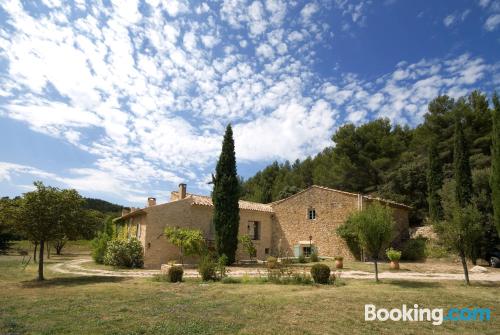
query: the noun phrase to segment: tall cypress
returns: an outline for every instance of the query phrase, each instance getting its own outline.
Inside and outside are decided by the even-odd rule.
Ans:
[[[457,205],[463,208],[470,203],[473,191],[472,178],[467,145],[464,134],[463,127],[463,123],[460,111],[459,109],[455,119],[454,142],[454,177],[456,185],[455,193],[456,197]]]
[[[212,199],[214,207],[213,219],[216,235],[216,249],[219,256],[226,255],[228,259],[228,264],[234,264],[238,241],[239,217],[239,207],[238,203],[240,194],[239,184],[237,174],[235,152],[233,134],[231,125],[229,124],[226,129],[224,137],[220,156],[216,166],[216,173],[212,180],[214,185],[212,195]]]
[[[437,147],[437,141],[433,140],[430,144],[428,160],[427,187],[428,194],[427,201],[428,199],[429,218],[434,222],[441,219],[442,215],[441,198],[439,192],[441,190],[443,182],[443,174],[442,163],[440,159],[439,154]]]
[[[491,171],[490,184],[492,192],[492,199],[494,220],[497,230],[500,236],[500,104],[499,99],[496,93],[493,96],[493,102],[494,106],[492,118],[493,123],[492,128],[491,164]]]

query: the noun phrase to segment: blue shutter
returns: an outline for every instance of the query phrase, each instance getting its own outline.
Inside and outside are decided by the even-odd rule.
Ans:
[[[294,257],[299,257],[301,254],[301,246],[299,245],[295,245],[294,248]]]

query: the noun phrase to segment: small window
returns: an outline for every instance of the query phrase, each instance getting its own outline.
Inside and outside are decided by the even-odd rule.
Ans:
[[[309,209],[308,212],[308,219],[311,220],[315,220],[316,218],[316,214],[315,209]]]
[[[248,237],[249,235],[252,240],[260,240],[260,222],[254,221],[249,221],[248,224],[247,228],[248,230]]]
[[[265,248],[265,254],[268,255],[269,253],[269,248]]]
[[[303,249],[303,254],[305,257],[309,257],[311,254],[312,248],[309,246],[304,246]]]

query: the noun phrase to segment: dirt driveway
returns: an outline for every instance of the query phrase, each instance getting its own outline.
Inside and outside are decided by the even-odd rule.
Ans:
[[[84,258],[62,262],[55,264],[50,267],[52,271],[60,273],[69,274],[91,276],[128,277],[151,277],[160,273],[160,270],[113,270],[95,269],[82,266],[82,264],[91,263],[92,259]],[[463,274],[451,273],[424,273],[411,271],[409,272],[379,272],[379,279],[416,280],[436,281],[444,280],[464,280]],[[252,276],[266,276],[267,273],[265,269],[261,268],[233,267],[228,267],[229,275],[233,277],[240,277],[245,275]],[[500,282],[500,272],[472,273],[469,274],[471,281],[481,281]],[[373,279],[375,274],[363,271],[341,271],[341,278],[364,279]],[[185,269],[184,276],[190,278],[197,278],[199,275],[196,269]]]

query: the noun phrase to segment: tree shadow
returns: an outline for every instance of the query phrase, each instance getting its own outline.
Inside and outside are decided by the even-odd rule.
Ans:
[[[25,288],[40,288],[47,287],[64,286],[68,287],[75,286],[85,285],[103,283],[118,283],[130,279],[125,277],[98,276],[97,276],[78,276],[74,277],[59,277],[47,279],[43,281],[39,281],[35,279],[20,282],[21,286]]]
[[[389,284],[398,286],[402,288],[434,288],[443,287],[442,283],[438,282],[426,281],[420,281],[398,280],[383,280],[383,282]]]

